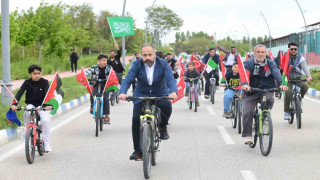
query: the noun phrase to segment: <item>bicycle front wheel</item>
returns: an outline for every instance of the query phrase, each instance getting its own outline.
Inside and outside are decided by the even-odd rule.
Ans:
[[[238,105],[237,108],[237,113],[238,119],[237,117],[238,125],[238,133],[241,134],[242,130],[242,121],[241,123],[242,119],[242,109],[241,100],[239,99],[236,101],[238,102],[237,105]]]
[[[193,94],[189,93],[188,101],[189,105],[189,108],[191,111],[192,107],[192,97],[191,99],[192,96],[191,95]]]
[[[292,124],[294,120],[295,113],[296,109],[295,104],[293,100],[291,100],[290,115],[290,119],[288,121],[289,124]]]
[[[272,147],[273,135],[273,130],[272,121],[271,117],[269,113],[263,113],[262,124],[261,123],[262,128],[262,132],[259,133],[259,140],[261,153],[265,156],[268,156],[270,152]]]
[[[213,83],[211,86],[211,93],[210,91],[211,95],[211,101],[213,105],[214,103],[214,99],[215,101],[214,97],[215,91],[215,86]]]
[[[193,100],[194,108],[194,112],[197,112],[197,92],[194,91],[192,94],[193,94]]]
[[[96,130],[95,134],[97,138],[98,136],[99,129],[100,117],[101,119],[100,114],[101,104],[100,99],[97,99],[96,102],[95,117],[96,126]]]
[[[300,97],[297,96],[295,103],[296,113],[296,117],[297,125],[298,129],[301,129],[302,122],[301,121],[301,111],[302,113],[301,106],[301,101]]]
[[[144,176],[147,180],[148,179],[150,178],[151,170],[151,128],[149,124],[145,123],[143,126],[142,143],[142,154],[143,166]]]
[[[35,154],[34,137],[34,135],[33,128],[29,128],[26,134],[25,144],[25,148],[26,158],[28,163],[31,164],[34,162]]]
[[[114,96],[115,96],[113,92],[111,92],[110,98],[110,102],[111,106],[114,106],[115,102],[115,100]]]
[[[237,120],[236,115],[237,111],[236,113],[236,108],[235,108],[237,103],[237,101],[236,103],[233,99],[231,106],[231,116],[230,114],[231,118],[232,126],[234,128],[236,128],[237,124]]]

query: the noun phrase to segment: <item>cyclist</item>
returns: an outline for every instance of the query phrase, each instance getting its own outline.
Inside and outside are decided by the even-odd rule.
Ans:
[[[196,78],[201,77],[201,74],[196,70],[195,69],[195,63],[193,62],[189,62],[188,65],[188,70],[184,73],[184,77],[183,77],[186,81],[186,91],[185,96],[188,96],[189,95],[190,87],[192,83],[193,82],[189,82],[191,81],[186,79],[189,78]],[[195,80],[194,83],[194,88],[197,89],[198,87],[198,80]],[[199,105],[199,100],[197,100],[196,105],[199,106],[200,104]],[[197,95],[198,97],[198,94]]]
[[[257,44],[254,49],[254,57],[243,62],[245,69],[241,70],[243,71],[247,71],[247,77],[239,77],[242,79],[246,79],[251,83],[245,82],[241,82],[242,88],[245,92],[242,93],[243,115],[243,129],[242,136],[245,140],[245,144],[249,144],[253,143],[252,140],[252,127],[253,119],[255,111],[254,111],[257,103],[262,95],[261,93],[255,92],[249,92],[251,87],[255,88],[266,89],[275,88],[275,79],[280,86],[281,90],[287,90],[287,86],[282,86],[282,80],[279,69],[277,67],[274,61],[266,58],[267,53],[266,50],[266,46],[261,44]],[[266,98],[266,102],[270,109],[272,108],[274,101],[273,94],[269,92],[265,94]]]
[[[169,96],[169,98],[177,99],[177,89],[176,80],[174,79],[172,71],[167,61],[156,56],[156,52],[155,48],[151,45],[142,45],[141,52],[142,58],[133,63],[132,67],[125,78],[120,89],[119,96],[119,100],[126,100],[126,94],[128,89],[136,77],[137,79],[137,86],[133,93],[133,97],[143,97],[150,96],[154,97]],[[141,159],[140,136],[140,117],[143,113],[143,101],[134,101],[132,124],[132,134],[133,138],[134,150],[133,154],[130,156],[130,160],[134,160]],[[169,135],[166,128],[172,111],[172,105],[170,101],[157,101],[156,104],[161,110],[161,122],[159,127],[160,129],[160,139],[165,140],[169,139]]]
[[[308,68],[307,62],[301,53],[298,53],[298,47],[297,43],[291,41],[288,45],[290,55],[289,60],[289,64],[292,68],[290,72],[289,73],[289,80],[297,80],[302,79],[302,75],[304,74],[306,75],[306,79],[308,83],[312,81],[312,78]],[[290,119],[290,103],[292,95],[292,84],[288,81],[288,86],[289,90],[285,93],[284,104],[284,113],[285,111],[284,117],[285,121]],[[297,82],[297,84],[301,89],[301,97],[302,99],[308,90],[308,85],[306,82],[300,81],[301,82]]]
[[[121,54],[121,50],[120,52],[119,48],[117,44],[115,44],[115,49],[116,47],[117,53],[115,50],[111,50],[109,51],[110,55],[110,59],[107,62],[107,64],[111,66],[114,70],[116,73],[116,75],[118,79],[119,84],[121,85],[123,72],[125,71],[125,70],[120,60]]]
[[[17,110],[17,106],[20,99],[26,90],[25,101],[26,105],[27,103],[27,107],[36,107],[41,106],[44,99],[49,88],[49,84],[48,80],[41,77],[41,73],[42,69],[41,67],[35,64],[29,66],[28,70],[30,78],[30,79],[25,80],[20,88],[17,93],[15,97],[18,102],[14,103],[13,103],[11,107],[12,111],[16,111]],[[39,110],[39,115],[41,120],[42,128],[42,136],[44,143],[44,151],[48,152],[52,151],[51,147],[50,146],[50,125],[49,121],[50,115],[49,111],[47,111]],[[25,128],[30,122],[30,120],[27,114],[27,111],[25,111],[24,116],[24,122]],[[26,132],[26,127],[21,136],[25,138]],[[47,106],[46,109],[49,110],[51,109],[51,106]]]
[[[88,69],[85,73],[87,77],[91,75],[91,79],[107,79],[107,78],[109,75],[111,68],[111,66],[107,65],[108,57],[109,56],[105,55],[102,54],[97,57],[97,65],[95,65]],[[101,88],[100,92],[103,92],[103,101],[103,109],[104,123],[106,124],[110,124],[110,119],[109,115],[110,115],[109,96],[109,92],[104,92],[103,91],[105,86],[106,82],[104,82],[101,84]],[[90,108],[90,112],[92,115],[93,111],[93,97],[97,92],[98,94],[98,84],[96,84],[92,87],[94,88],[91,96],[90,97],[90,104],[91,102]]]
[[[224,97],[224,110],[223,117],[224,117],[228,118],[230,115],[230,105],[232,100],[235,95],[236,90],[239,86],[240,84],[240,80],[238,67],[238,63],[234,63],[232,67],[232,72],[230,72],[226,73],[226,82],[223,82],[221,83],[221,87],[227,87],[225,88]]]
[[[226,54],[223,59],[222,61],[226,64],[225,65],[227,72],[228,72],[232,71],[232,67],[233,63],[238,62],[237,58],[239,54],[240,53],[236,53],[236,49],[233,45],[231,48],[231,51],[229,51],[219,46],[217,45],[219,44],[215,44],[218,50],[219,50],[225,53]]]
[[[210,79],[212,76],[213,75],[216,81],[216,85],[215,83],[217,90],[219,87],[219,72],[218,68],[214,70],[212,70],[209,74],[205,74],[205,81],[206,79],[205,86],[205,90],[204,97],[207,99],[209,99],[210,89]],[[209,60],[209,59],[213,59],[216,64],[219,65],[220,63],[219,55],[217,54],[216,53],[216,49],[212,47],[213,48],[209,48],[209,52],[205,55],[202,62],[206,65]]]

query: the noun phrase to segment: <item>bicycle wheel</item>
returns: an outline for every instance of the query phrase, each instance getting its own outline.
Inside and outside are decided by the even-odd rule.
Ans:
[[[282,94],[281,90],[278,95],[279,95],[278,98],[281,99],[282,95]]]
[[[295,113],[296,109],[294,101],[291,100],[290,115],[291,116],[289,120],[288,121],[289,124],[292,124],[294,120]]]
[[[36,134],[38,134],[36,146],[37,146],[37,150],[39,155],[42,156],[44,155],[44,144],[43,140],[41,140],[40,136],[41,138],[41,133],[39,130],[38,133]]]
[[[113,101],[115,101],[114,94],[112,91],[110,97],[110,102],[111,106],[114,106],[115,102]]]
[[[263,113],[262,124],[262,132],[259,133],[259,141],[261,153],[265,156],[268,156],[270,152],[272,147],[273,135],[273,130],[272,121],[271,117],[269,113]]]
[[[258,121],[256,120],[257,118],[256,116],[254,119],[253,131],[252,129],[253,133],[253,144],[249,144],[250,149],[251,148],[255,148],[255,147],[257,143],[258,135],[258,130],[259,132],[258,128],[259,124],[258,126]]]
[[[238,120],[237,118],[238,124],[238,133],[241,134],[242,130],[242,121],[241,123],[242,119],[242,107],[240,99],[236,100],[238,101],[237,112]]]
[[[148,179],[150,178],[151,170],[151,129],[149,124],[145,123],[143,126],[142,143],[142,154],[143,166],[144,176],[147,180]]]
[[[193,91],[192,95],[193,93],[193,100],[194,108],[194,112],[197,112],[197,92],[195,91]]]
[[[119,103],[119,99],[118,94],[116,94],[115,99],[116,103]]]
[[[156,143],[157,139],[156,135],[156,131],[154,131],[152,132],[151,143],[151,162],[152,166],[155,166],[156,164],[156,156],[157,148]],[[157,127],[155,126],[154,126],[155,128]]]
[[[199,96],[201,96],[201,84],[199,79],[198,83],[198,87],[197,91]]]
[[[301,129],[302,122],[301,121],[301,101],[300,97],[297,96],[295,103],[296,113],[296,117],[297,125],[298,129]]]
[[[212,90],[213,88],[212,93],[212,99],[211,97],[212,101],[212,104],[214,104],[215,100],[215,96],[216,88],[214,83],[212,86],[213,87]]]
[[[233,98],[231,105],[231,117],[232,127],[235,128],[236,128],[237,124],[236,113],[236,108],[235,108],[237,103],[236,103],[234,99]]]
[[[101,104],[100,99],[97,99],[96,102],[95,116],[96,126],[96,135],[95,133],[96,137],[98,137],[99,125],[101,116],[100,118],[100,108]]]
[[[29,128],[26,134],[25,144],[25,148],[26,158],[28,163],[31,164],[34,162],[35,154],[34,137],[33,128]]]
[[[192,107],[192,97],[191,99],[192,95],[190,91],[189,93],[188,102],[189,104],[189,108],[191,111]]]

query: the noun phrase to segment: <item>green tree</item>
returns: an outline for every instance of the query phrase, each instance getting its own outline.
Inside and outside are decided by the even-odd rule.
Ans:
[[[188,30],[186,34],[186,38],[188,41],[191,37],[190,31]]]
[[[176,32],[175,36],[176,40],[175,41],[176,43],[180,41],[181,37],[180,36],[180,32]]]
[[[181,40],[182,42],[186,41],[186,36],[184,32],[182,32],[181,35]]]
[[[251,42],[252,46],[256,46],[257,42],[257,40],[254,36],[251,40]]]

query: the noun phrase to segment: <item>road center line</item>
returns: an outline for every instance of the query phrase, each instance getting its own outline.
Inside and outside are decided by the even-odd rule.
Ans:
[[[16,153],[21,150],[24,149],[25,145],[25,143],[22,143],[20,144],[9,151],[5,153],[0,156],[0,162],[8,158]],[[51,128],[51,133],[65,125],[70,122],[74,120],[80,116],[85,113],[87,113],[87,111],[83,111],[79,113],[72,116],[55,126]]]
[[[212,107],[212,106],[207,105],[206,107],[209,112],[209,114],[213,116],[217,114],[215,112]]]
[[[306,96],[303,97],[309,100],[320,104],[320,101],[310,98]]]
[[[242,175],[244,179],[245,180],[257,180],[256,176],[255,176],[251,170],[241,170],[240,172]]]
[[[220,130],[219,131],[223,138],[226,144],[235,144],[233,140],[229,134],[226,130],[224,126],[218,126],[216,127]]]

